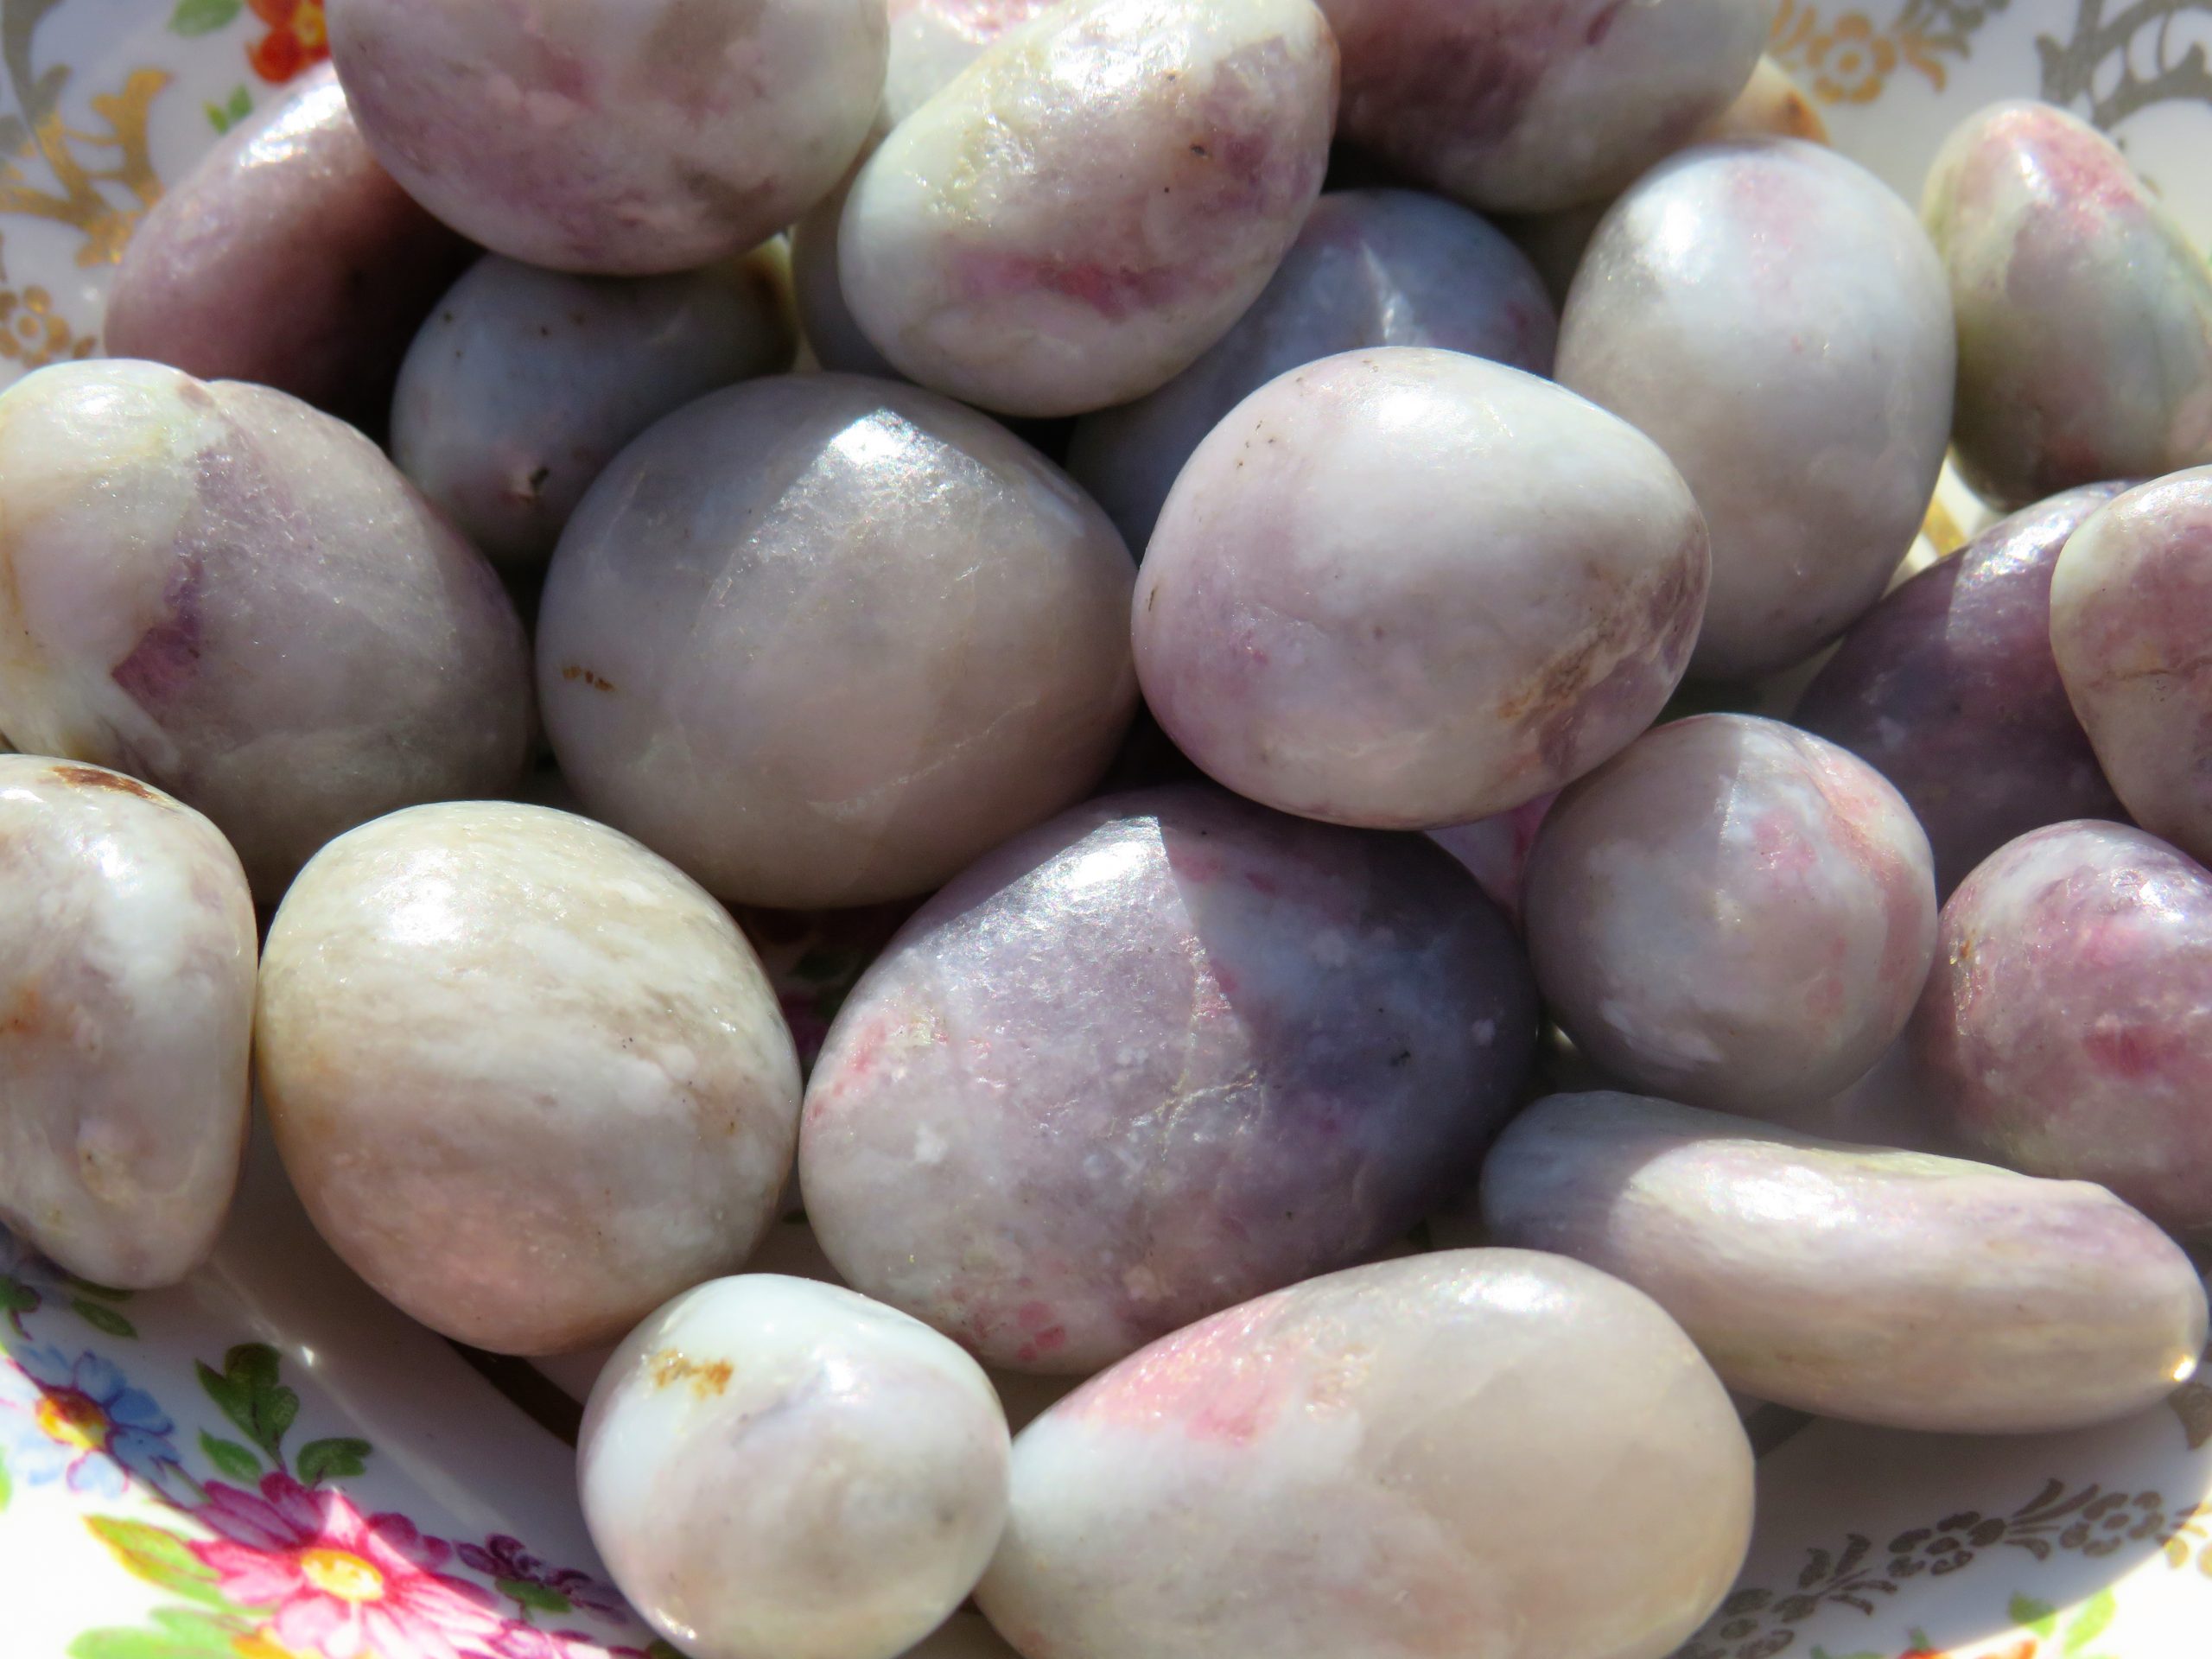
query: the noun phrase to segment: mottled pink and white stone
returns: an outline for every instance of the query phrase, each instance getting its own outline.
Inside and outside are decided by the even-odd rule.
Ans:
[[[1669,1102],[1615,1092],[1552,1096],[1516,1118],[1484,1164],[1481,1216],[1498,1243],[1565,1254],[1637,1285],[1678,1320],[1731,1389],[1817,1414],[1910,1429],[1959,1433],[2042,1433],[2083,1427],[2151,1407],[2194,1372],[2207,1335],[2206,1292],[2190,1258],[2152,1223],[2100,1185],[2037,1179],[1966,1160],[1833,1142]]]
[[[2083,486],[2008,517],[1895,588],[1853,626],[1797,702],[1791,722],[1854,752],[1897,786],[1930,838],[1940,894],[1948,895],[1981,860],[2016,836],[2051,822],[2125,817],[2070,703],[2053,653],[2050,595],[2053,570],[2069,537],[2126,485]]]
[[[900,372],[946,394],[1007,414],[1071,415],[1128,401],[1166,384],[1224,335],[1266,286],[1320,190],[1335,109],[1336,47],[1313,0],[1071,0],[1006,35],[891,132],[855,180],[839,232],[842,295],[867,337]]]
[[[791,1039],[759,959],[723,909],[673,867],[614,830],[569,814],[510,802],[420,806],[362,826],[323,849],[294,884],[270,928],[261,974],[256,1029],[257,1075],[283,1164],[318,1230],[350,1266],[404,1312],[448,1337],[498,1352],[548,1354],[607,1342],[677,1292],[739,1267],[774,1219],[794,1148],[800,1080]]]
[[[958,1346],[907,1316],[835,1285],[764,1273],[717,1280],[686,1292],[653,1313],[613,1351],[593,1389],[578,1442],[579,1495],[594,1541],[624,1596],[662,1633],[695,1659],[896,1659],[931,1632],[966,1599],[988,1564],[1005,1524],[1009,1472],[1008,1427],[988,1376]]]
[[[744,252],[787,225],[835,187],[867,137],[882,91],[887,37],[883,0],[650,0],[617,6],[602,0],[519,0],[460,5],[445,0],[330,0],[327,16],[332,56],[368,143],[407,191],[445,222],[499,254],[556,270],[636,276],[681,270]]]
[[[1785,1110],[1838,1093],[1866,1072],[1906,1023],[1932,957],[1937,912],[1929,843],[1903,798],[1873,768],[1838,747],[1770,719],[1710,714],[1661,726],[1560,797],[1545,819],[1527,875],[1525,932],[1548,1007],[1580,1049],[1609,1074],[1638,1088],[1701,1106],[1749,1114]]]
[[[103,768],[26,755],[0,755],[0,1221],[68,1271],[102,1285],[137,1288],[175,1283],[206,1257],[226,1214],[237,1179],[247,1119],[257,930],[252,900],[235,854],[207,818],[134,779]]]
[[[1534,1052],[1535,1001],[1517,941],[1470,878],[1427,843],[1294,820],[1197,784],[1088,803],[992,854],[923,907],[858,984],[839,1015],[809,1085],[799,1171],[808,1214],[828,1255],[849,1283],[931,1322],[996,1366],[1084,1374],[1217,1308],[1382,1250],[1471,1176],[1482,1147],[1513,1104]]]
[[[1753,1459],[1726,1392],[1683,1332],[1641,1291],[1561,1256],[1480,1249],[1430,1254],[1345,1271],[1242,1305],[1157,1343],[1093,1380],[1034,1421],[1015,1441],[1007,1533],[977,1593],[984,1612],[1027,1659],[1218,1659],[1231,1655],[1294,1659],[1657,1659],[1674,1651],[1715,1608],[1740,1567],[1751,1528]],[[1592,1593],[1591,1562],[1604,1562],[1603,1593]]]
[[[2033,1174],[2098,1181],[2173,1231],[2212,1235],[2212,874],[2146,832],[2121,825],[2082,821],[2038,830],[2004,847],[1970,874],[1945,906],[1936,963],[1910,1031],[1944,1132],[1977,1155]]]
[[[1452,351],[1387,346],[1328,358],[1283,375],[1243,401],[1201,444],[1171,493],[1139,575],[1133,617],[1137,667],[1148,705],[1177,745],[1212,777],[1252,798],[1304,816],[1381,828],[1434,828],[1504,811],[1567,783],[1624,747],[1655,719],[1683,674],[1702,609],[1708,564],[1704,523],[1687,486],[1656,446],[1618,418],[1526,372]]]
[[[1224,338],[1170,383],[1134,403],[1087,416],[1077,424],[1068,453],[1069,469],[1112,516],[1134,550],[1143,550],[1175,479],[1204,438],[1243,398],[1283,372],[1339,352],[1382,346],[1434,346],[1495,359],[1541,376],[1550,372],[1558,318],[1533,266],[1501,232],[1450,202],[1402,189],[1335,192],[1320,199],[1267,289]]]
[[[852,906],[925,893],[995,844],[1082,798],[1107,768],[1136,702],[1126,620],[1135,568],[1110,522],[1058,469],[988,418],[918,389],[836,374],[760,379],[703,398],[653,427],[605,472],[570,522],[550,570],[539,616],[538,671],[545,721],[566,777],[594,814],[636,835],[725,899],[788,909]]]
[[[887,132],[912,114],[1004,35],[1058,3],[1060,0],[888,0],[889,47],[880,124]]]
[[[1934,489],[1950,433],[1955,344],[1943,270],[1910,208],[1873,175],[1823,147],[1782,138],[1697,146],[1659,165],[1632,186],[1594,235],[1561,315],[1558,380],[1630,421],[1656,440],[1688,480],[1712,530],[1712,587],[1691,671],[1700,678],[1757,678],[1799,663],[1872,607],[1913,543]]]
[[[2000,505],[2020,504],[2075,486],[2117,478],[2149,477],[2212,461],[2212,269],[2113,142],[2072,114],[2044,103],[2012,101],[1980,111],[1953,132],[1934,162],[1922,211],[1942,258],[1957,318],[1959,371],[1954,436],[1958,468],[1973,488]]]
[[[607,278],[551,272],[493,255],[480,261],[442,297],[409,347],[391,409],[391,448],[397,464],[486,555],[507,568],[542,564],[588,487],[617,454],[657,420],[717,387],[791,367],[795,348],[783,286],[765,256],[665,277]]]
[[[525,644],[514,607],[491,569],[360,433],[281,392],[240,382],[202,382],[151,362],[102,360],[54,365],[26,377],[0,397],[0,490],[8,504],[0,554],[0,724],[17,747],[111,766],[163,788],[212,818],[233,844],[263,903],[273,902],[301,863],[334,835],[384,812],[427,800],[505,792],[520,779],[530,736],[531,702]]]
[[[2064,690],[2113,790],[2136,823],[2202,861],[2212,858],[2212,662],[2205,647],[2212,634],[2212,465],[2181,472],[2127,491],[2098,509],[2066,540],[2050,579],[2050,639]],[[2088,809],[2074,816],[2108,816]]]
[[[1768,35],[1771,0],[1665,0],[1664,3],[1627,3],[1625,0],[1321,0],[1344,54],[1343,135],[1425,184],[1484,211],[1541,213],[1602,200],[1620,189],[1731,104],[1749,80]]]
[[[131,234],[108,293],[101,333],[105,355],[162,361],[203,378],[250,381],[272,385],[356,423],[376,423],[385,416],[398,356],[440,293],[474,255],[467,243],[417,205],[378,163],[363,138],[332,72],[327,66],[302,76],[290,95],[226,135],[165,192]]]

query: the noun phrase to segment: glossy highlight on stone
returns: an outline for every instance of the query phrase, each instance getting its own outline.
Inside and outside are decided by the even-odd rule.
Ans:
[[[2082,483],[2158,474],[2212,461],[2212,270],[2112,141],[2069,112],[2046,104],[2010,101],[1979,111],[1951,133],[1929,172],[1922,210],[1944,263],[1958,325],[1959,370],[1955,438],[1959,470],[1976,490],[1999,505],[2018,504]]]
[[[1688,488],[1656,445],[1621,421],[1530,374],[1452,351],[1389,346],[1329,358],[1280,377],[1242,403],[1201,444],[1171,493],[1138,578],[1134,620],[1137,668],[1148,705],[1179,747],[1212,777],[1254,799],[1306,816],[1379,828],[1433,828],[1502,812],[1561,785],[1617,752],[1654,720],[1682,676],[1703,603],[1708,560],[1704,524]]]
[[[1552,1096],[1518,1116],[1484,1164],[1482,1218],[1499,1243],[1562,1253],[1636,1284],[1681,1323],[1730,1388],[1802,1411],[1904,1428],[1957,1433],[2041,1433],[2088,1427],[2152,1406],[2193,1373],[2206,1338],[2205,1290],[2190,1259],[2147,1218],[2089,1182],[2044,1180],[1958,1158],[1841,1144],[1662,1101],[1615,1092]]]
[[[117,767],[164,789],[211,817],[235,847],[261,902],[272,904],[298,867],[330,837],[379,814],[422,801],[504,792],[520,780],[529,740],[531,701],[524,641],[515,608],[491,569],[361,434],[282,392],[238,382],[203,383],[163,365],[116,359],[55,365],[27,376],[0,396],[0,489],[8,505],[0,551],[0,726],[19,747]]]
[[[1136,702],[1126,622],[1134,567],[1110,522],[1055,467],[993,421],[924,391],[852,377],[818,374],[769,378],[713,394],[654,426],[603,474],[569,524],[549,573],[539,618],[538,674],[546,725],[566,777],[594,814],[637,836],[727,899],[785,908],[848,906],[925,893],[993,845],[1082,798],[1108,766]]]
[[[836,1286],[772,1274],[717,1280],[686,1292],[652,1314],[613,1351],[593,1390],[578,1445],[580,1495],[594,1542],[627,1599],[695,1659],[896,1659],[928,1635],[966,1598],[988,1563],[1006,1519],[1009,1455],[1007,1426],[988,1376],[959,1347],[906,1316]]]
[[[774,1218],[794,1147],[800,1081],[791,1039],[760,961],[724,910],[667,862],[613,830],[568,813],[501,801],[416,807],[360,827],[324,849],[295,882],[269,931],[257,1012],[257,1074],[285,1169],[319,1230],[349,1265],[402,1310],[446,1336],[499,1352],[543,1355],[609,1341],[674,1294],[741,1265]]]
[[[1836,746],[1770,719],[1711,714],[1662,725],[1560,797],[1546,817],[1526,875],[1524,927],[1547,1006],[1580,1049],[1613,1077],[1688,1103],[1758,1116],[1833,1096],[1866,1073],[1904,1026],[1932,957],[1937,912],[1929,843],[1900,795],[1871,767]]]
[[[1471,1174],[1481,1148],[1513,1104],[1534,1051],[1536,1006],[1518,942],[1471,880],[1426,842],[1292,820],[1199,784],[1090,802],[994,852],[922,908],[855,988],[835,1024],[809,1087],[799,1161],[806,1211],[830,1259],[854,1286],[928,1320],[996,1366],[1083,1374],[1231,1302],[1358,1261],[1394,1243]]]
[[[1751,1526],[1752,1456],[1726,1393],[1681,1330],[1640,1291],[1560,1256],[1487,1249],[1434,1253],[1345,1271],[1242,1305],[1162,1340],[1096,1378],[1032,1423],[1015,1441],[1008,1529],[977,1600],[1024,1659],[1198,1659],[1435,1656],[1437,1659],[1662,1659],[1719,1605],[1743,1559]],[[1592,1562],[1603,1562],[1603,1592],[1593,1593]]]
[[[887,47],[883,0],[512,0],[511,3],[450,3],[448,0],[331,0],[327,10],[332,56],[365,137],[392,175],[433,213],[496,252],[554,270],[636,276],[682,270],[744,252],[781,229],[831,189],[860,150],[880,98]]]
[[[207,818],[135,779],[100,767],[22,754],[0,755],[0,1222],[67,1271],[103,1286],[139,1289],[176,1282],[212,1249],[231,1202],[246,1128],[256,944],[253,903],[236,855]]]
[[[1976,1155],[2030,1173],[2100,1182],[2169,1229],[2185,1235],[2212,1236],[2212,874],[2140,829],[2084,821],[2038,830],[2004,847],[1970,874],[1944,907],[1936,965],[1913,1020],[1911,1037],[1942,1129]]]
[[[899,372],[931,388],[1000,413],[1070,416],[1130,400],[1164,385],[1219,339],[1265,288],[1320,190],[1335,108],[1336,48],[1313,0],[1069,0],[1005,36],[891,132],[855,180],[838,236],[842,294],[866,336]]]
[[[1939,893],[1947,896],[1975,866],[2005,842],[2046,823],[2087,817],[2122,819],[2125,814],[2070,704],[2051,646],[2051,574],[2069,537],[2127,485],[2110,482],[2073,489],[1993,524],[1962,549],[1900,584],[1854,625],[1797,702],[1791,722],[1849,749],[1884,774],[1901,791],[1930,839]]]
[[[1656,439],[1688,480],[1712,531],[1712,587],[1691,671],[1700,678],[1754,678],[1799,663],[1872,606],[1915,540],[1936,481],[1951,429],[1955,347],[1949,300],[1936,255],[1908,207],[1874,175],[1825,148],[1789,139],[1752,139],[1695,147],[1656,167],[1624,195],[1592,239],[1563,311],[1556,371],[1560,383],[1621,416]]]

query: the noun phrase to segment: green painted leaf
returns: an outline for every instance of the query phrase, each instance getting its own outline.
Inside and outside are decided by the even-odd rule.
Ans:
[[[194,1556],[182,1540],[174,1535],[143,1522],[107,1516],[92,1516],[86,1519],[86,1528],[111,1551],[124,1567],[149,1584],[202,1604],[226,1609],[230,1604],[217,1586],[213,1574]]]
[[[1891,1659],[1891,1656],[1867,1651],[1842,1655],[1831,1655],[1823,1648],[1816,1645],[1811,1651],[1809,1659]]]
[[[572,1611],[572,1605],[567,1597],[546,1586],[514,1579],[495,1580],[495,1587],[498,1592],[526,1608],[552,1613],[564,1613]]]
[[[213,104],[205,104],[202,111],[217,135],[226,133],[231,124],[226,112],[220,107]]]
[[[235,1482],[257,1483],[263,1471],[259,1460],[250,1449],[233,1441],[219,1438],[203,1431],[199,1437],[200,1446],[219,1472]]]
[[[2023,1595],[2015,1594],[2008,1605],[2008,1616],[2017,1626],[2030,1631],[2044,1640],[2050,1640],[2056,1630],[2056,1609],[2050,1605]]]
[[[234,1659],[233,1637],[246,1631],[243,1624],[182,1609],[158,1609],[149,1616],[157,1629],[150,1630],[113,1628],[90,1631],[78,1637],[66,1650],[70,1659]]]
[[[82,1297],[72,1299],[70,1307],[80,1319],[107,1335],[124,1339],[137,1339],[137,1332],[131,1322],[113,1308]]]
[[[4,1458],[0,1458],[0,1511],[4,1511],[10,1499],[12,1492],[11,1482]]]
[[[209,34],[226,27],[236,18],[241,9],[242,0],[180,0],[169,19],[169,29],[178,35],[189,37]]]
[[[40,1294],[10,1275],[0,1274],[0,1314],[10,1315],[34,1312],[42,1304]]]
[[[70,1274],[67,1277],[70,1285],[80,1293],[106,1301],[119,1302],[130,1300],[134,1293],[100,1285]]]
[[[656,1638],[647,1646],[646,1652],[649,1659],[687,1659],[686,1656],[678,1649],[664,1639]]]
[[[281,1440],[298,1416],[298,1395],[278,1381],[281,1362],[277,1351],[265,1344],[253,1344],[236,1345],[226,1353],[223,1372],[219,1373],[201,1362],[197,1368],[202,1388],[226,1416],[282,1469]]]
[[[361,1475],[373,1448],[367,1440],[352,1438],[334,1438],[311,1441],[301,1448],[296,1459],[297,1476],[302,1484],[312,1486],[328,1479]]]
[[[252,107],[251,95],[244,85],[236,87],[224,104],[207,104],[203,109],[211,125],[218,134],[226,133],[251,114]]]
[[[2065,1655],[2076,1655],[2110,1625],[2116,1611],[2116,1599],[2113,1591],[2107,1588],[2101,1591],[2081,1608],[2069,1623],[2063,1637],[2063,1650]]]

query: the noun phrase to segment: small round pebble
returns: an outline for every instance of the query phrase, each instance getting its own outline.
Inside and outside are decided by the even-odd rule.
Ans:
[[[1714,714],[1662,725],[1560,798],[1545,819],[1526,878],[1526,933],[1547,1005],[1582,1052],[1613,1076],[1667,1099],[1754,1116],[1834,1095],[1865,1073],[1904,1027],[1932,958],[1937,912],[1929,843],[1902,798],[1878,773],[1844,749],[1775,721]]]
[[[404,1312],[448,1337],[498,1352],[543,1355],[608,1341],[677,1291],[739,1267],[773,1219],[794,1149],[800,1083],[793,1044],[759,960],[723,909],[672,867],[618,832],[563,811],[479,801],[413,808],[363,826],[326,848],[294,883],[269,932],[257,1010],[257,1076],[285,1168],[320,1231],[350,1266]]]
[[[1007,1425],[988,1377],[960,1348],[910,1318],[836,1286],[777,1274],[719,1279],[684,1293],[652,1315],[613,1351],[592,1392],[578,1443],[579,1491],[593,1540],[626,1597],[666,1637],[696,1659],[895,1659],[930,1634],[970,1592],[1000,1539],[1007,1510],[1009,1453]]]
[[[236,855],[207,818],[131,778],[99,767],[21,754],[0,755],[0,1222],[66,1270],[100,1285],[137,1289],[176,1282],[211,1249],[232,1200],[246,1128],[257,935],[253,903]]]
[[[1169,496],[1138,579],[1134,615],[1137,667],[1147,703],[1174,742],[1211,776],[1254,799],[1305,816],[1379,828],[1430,828],[1491,816],[1560,786],[1622,748],[1656,717],[1682,676],[1699,625],[1708,571],[1705,525],[1688,486],[1656,446],[1622,421],[1529,373],[1454,352],[1388,346],[1332,357],[1287,373],[1244,400],[1201,444]]]

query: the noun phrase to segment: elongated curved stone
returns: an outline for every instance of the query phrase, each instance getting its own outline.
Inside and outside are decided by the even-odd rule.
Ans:
[[[1443,1659],[1657,1659],[1674,1651],[1720,1600],[1742,1561],[1751,1518],[1751,1454],[1726,1391],[1679,1327],[1639,1291],[1560,1256],[1487,1249],[1431,1254],[1339,1273],[1230,1309],[1135,1355],[1045,1413],[1016,1440],[1007,1534],[977,1596],[985,1612],[1026,1659],[1219,1659],[1227,1654],[1309,1659],[1421,1655]],[[1591,1561],[1605,1562],[1605,1593],[1591,1594]]]
[[[1484,1164],[1481,1215],[1499,1243],[1566,1254],[1637,1285],[1681,1322],[1729,1387],[1799,1410],[1905,1428],[1964,1433],[2031,1433],[2083,1427],[2152,1405],[2193,1373],[2206,1338],[2205,1290],[2190,1259],[2150,1221],[2099,1185],[2042,1179],[1960,1159],[1841,1144],[1655,1099],[1611,1093],[1552,1096],[1517,1117]]]
[[[97,766],[10,753],[0,757],[0,1221],[67,1270],[99,1284],[137,1289],[176,1282],[212,1249],[232,1198],[246,1126],[257,931],[252,900],[236,855],[207,819],[134,779]]]

